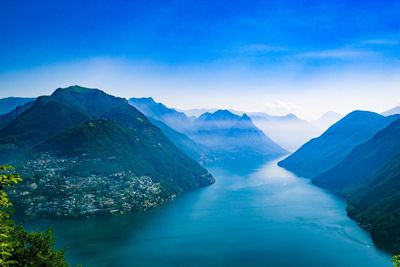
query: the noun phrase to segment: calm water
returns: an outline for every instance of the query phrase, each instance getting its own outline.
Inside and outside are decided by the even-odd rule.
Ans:
[[[86,220],[50,220],[30,222],[27,227],[31,229],[43,229],[51,224],[56,234],[58,244],[66,248],[68,260],[73,263],[81,263],[85,266],[169,266],[173,267],[204,266],[237,266],[308,267],[312,266],[337,267],[357,266],[368,267],[391,266],[390,257],[374,248],[368,234],[361,229],[345,215],[345,202],[310,184],[308,180],[299,178],[277,166],[275,160],[264,164],[252,171],[234,172],[217,168],[210,169],[217,181],[214,185],[179,197],[176,201],[151,212],[141,214]]]

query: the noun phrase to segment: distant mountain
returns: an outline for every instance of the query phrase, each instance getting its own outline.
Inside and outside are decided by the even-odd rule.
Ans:
[[[136,108],[148,117],[153,124],[160,128],[163,132],[176,146],[193,159],[202,163],[209,160],[210,152],[209,154],[207,148],[193,140],[183,133],[192,127],[193,119],[188,118],[185,114],[174,109],[166,107],[164,104],[155,102],[152,98],[131,98],[128,103]]]
[[[376,134],[373,138],[358,146],[336,166],[324,173],[316,177],[312,182],[317,185],[345,196],[348,201],[348,215],[360,222],[363,227],[370,230],[374,242],[384,248],[389,250],[394,253],[400,253],[400,182],[400,119],[398,119]]]
[[[393,108],[382,113],[382,115],[387,116],[393,115],[400,114],[400,106],[397,106]]]
[[[9,123],[15,119],[25,111],[31,107],[35,102],[34,100],[27,102],[24,104],[18,106],[14,109],[6,114],[0,115],[0,129],[4,127],[9,124]]]
[[[180,111],[185,113],[186,115],[190,117],[192,116],[197,118],[201,116],[202,114],[207,113],[213,113],[217,111],[219,109],[213,108],[208,108],[210,109],[203,108],[205,109],[196,109],[184,110],[180,110]]]
[[[343,118],[343,115],[340,114],[332,111],[329,111],[324,114],[318,119],[311,122],[314,126],[323,131],[325,131],[331,126]]]
[[[263,113],[257,112],[259,113],[251,113],[249,114],[255,125],[261,129],[262,129],[265,134],[270,137],[276,142],[280,145],[287,149],[291,150],[295,150],[308,141],[313,138],[321,134],[323,132],[310,123],[304,120],[299,119],[298,117],[293,114],[289,114],[284,116],[273,116]]]
[[[250,118],[246,115],[240,116],[228,110],[218,110],[212,113],[206,112],[195,119],[189,118],[183,113],[167,107],[161,103],[157,103],[151,98],[130,98],[129,103],[136,107],[152,120],[180,149],[193,158],[202,162],[212,162],[223,158],[226,159],[238,158],[245,155],[262,156],[280,155],[286,152],[266,136],[252,123]],[[244,123],[246,120],[246,124],[240,126],[239,123]],[[241,127],[240,131],[234,126]],[[254,144],[258,141],[258,145]]]
[[[26,103],[34,100],[34,98],[30,98],[14,97],[10,97],[6,98],[0,99],[0,115],[8,113],[13,110],[17,107]]]
[[[194,122],[194,126],[191,132],[188,133],[194,140],[210,148],[216,153],[233,158],[243,156],[250,156],[271,157],[284,154],[287,152],[274,142],[259,129],[254,125],[250,117],[245,114],[241,116],[234,114],[227,110],[219,110],[213,113],[206,113],[202,115]]]
[[[213,183],[213,178],[206,170],[179,150],[168,138],[141,113],[124,99],[111,96],[97,89],[89,89],[77,86],[57,89],[51,96],[39,97],[34,104],[0,130],[0,150],[6,155],[3,160],[13,159],[21,171],[26,181],[21,185],[25,189],[16,191],[12,195],[18,205],[24,206],[27,213],[33,216],[79,216],[107,214],[114,211],[120,213],[148,208],[173,198],[177,193]],[[29,192],[27,196],[18,194],[22,192]],[[85,194],[89,194],[93,201],[87,199]],[[130,202],[122,201],[128,197]]]
[[[173,129],[164,123],[158,120],[149,117],[149,120],[156,126],[161,129],[164,134],[180,149],[186,154],[193,159],[201,163],[209,161],[210,153],[206,147],[196,142],[190,138],[186,135]]]
[[[166,107],[164,104],[155,102],[153,98],[149,97],[150,98],[130,98],[129,103],[140,111],[148,117],[150,117],[160,121],[166,124],[176,130],[182,132],[190,126],[191,121],[183,112],[179,112],[174,109]]]
[[[330,169],[339,163],[357,146],[373,137],[379,131],[387,126],[396,119],[397,116],[385,117],[376,113],[364,111],[354,111],[349,114],[332,126],[318,138],[313,139],[305,144],[294,153],[279,163],[279,165],[302,176],[312,178]]]

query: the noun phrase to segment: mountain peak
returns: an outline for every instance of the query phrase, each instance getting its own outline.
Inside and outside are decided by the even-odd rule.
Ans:
[[[245,113],[244,113],[241,118],[241,120],[246,120],[251,121],[251,118]]]
[[[96,88],[88,88],[77,85],[72,85],[74,86],[71,86],[63,88],[57,88],[53,95],[65,92],[83,93],[88,93],[96,91],[102,91]]]
[[[212,113],[207,112],[201,115],[198,119],[198,121],[236,121],[240,119],[241,117],[235,114],[234,114],[228,110],[224,109],[220,109]]]
[[[129,101],[134,102],[142,102],[150,104],[160,104],[162,103],[158,103],[151,97],[142,97],[138,98],[130,98]]]
[[[382,113],[382,115],[387,116],[398,114],[400,114],[400,105],[399,105],[395,107]]]
[[[228,110],[224,109],[220,109],[222,110],[217,110],[217,111],[211,114],[214,118],[225,119],[235,119],[239,118],[239,116],[235,114],[234,114]]]
[[[375,116],[379,115],[378,116],[380,115],[374,112],[362,110],[355,110],[351,112],[346,116],[364,116],[366,115]]]
[[[299,119],[295,114],[291,113],[288,114],[283,117],[287,119],[294,119],[292,120],[296,119]]]

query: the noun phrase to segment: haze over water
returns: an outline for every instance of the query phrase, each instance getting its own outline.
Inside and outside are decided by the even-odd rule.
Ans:
[[[66,248],[68,260],[72,263],[80,263],[86,266],[208,266],[246,266],[303,267],[316,266],[336,267],[351,266],[376,267],[390,266],[390,256],[378,251],[373,245],[368,233],[362,230],[356,223],[346,216],[344,201],[312,185],[309,180],[298,177],[277,166],[275,159],[251,170],[213,167],[209,169],[217,181],[214,185],[180,196],[174,202],[151,211],[139,214],[92,219],[62,220],[39,220],[27,223],[27,227],[33,229],[43,229],[52,225],[56,235],[58,245]]]

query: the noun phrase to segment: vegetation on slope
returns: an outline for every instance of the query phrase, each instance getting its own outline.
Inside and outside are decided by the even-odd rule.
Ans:
[[[69,266],[65,260],[63,251],[54,249],[54,237],[51,231],[41,232],[26,232],[21,225],[16,225],[11,219],[12,209],[12,204],[7,195],[5,188],[22,181],[22,180],[18,174],[12,173],[13,168],[6,166],[0,166],[0,251],[0,266],[8,267],[9,266],[39,266],[58,267]]]

